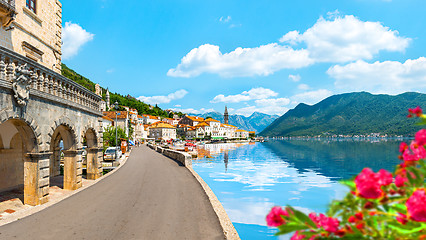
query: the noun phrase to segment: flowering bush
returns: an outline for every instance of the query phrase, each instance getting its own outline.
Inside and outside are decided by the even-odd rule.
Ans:
[[[424,177],[426,173],[426,129],[422,129],[415,134],[415,139],[409,144],[402,142],[399,149],[401,153],[399,157],[402,161],[396,168],[393,174],[383,169],[376,173],[368,168],[363,169],[353,180],[341,181],[352,190],[341,200],[332,202],[328,211],[327,215],[312,213],[307,215],[289,206],[284,209],[280,207],[273,207],[266,218],[268,226],[278,227],[277,235],[295,232],[290,240],[315,239],[426,239],[426,189]],[[408,117],[419,117],[422,124],[426,124],[426,117],[419,106],[409,110]]]

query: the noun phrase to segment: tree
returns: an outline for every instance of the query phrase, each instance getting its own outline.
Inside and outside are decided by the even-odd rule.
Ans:
[[[112,126],[107,127],[109,128],[105,128],[103,133],[104,147],[111,147],[115,146],[116,142],[116,128]],[[117,130],[117,136],[118,140],[117,141],[117,145],[120,145],[120,140],[118,139],[122,138],[127,140],[128,139],[125,132],[122,128],[118,127]]]

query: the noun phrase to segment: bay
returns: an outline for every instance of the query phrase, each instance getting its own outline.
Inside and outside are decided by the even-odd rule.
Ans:
[[[365,167],[372,168],[375,172],[383,168],[393,172],[396,164],[400,163],[398,157],[398,147],[401,140],[393,139],[334,139],[332,140],[275,140],[263,143],[239,144],[212,144],[204,145],[203,150],[206,157],[193,161],[193,168],[208,184],[221,202],[242,239],[288,239],[290,236],[275,237],[276,228],[267,228],[265,218],[270,209],[274,206],[283,206],[290,205],[306,213],[315,212],[325,212],[329,203],[334,199],[341,199],[349,190],[338,182],[343,179],[349,179],[355,176]]]

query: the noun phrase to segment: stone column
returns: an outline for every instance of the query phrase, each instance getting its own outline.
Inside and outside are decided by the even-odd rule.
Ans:
[[[87,151],[87,162],[86,166],[87,172],[87,179],[94,180],[99,178],[100,177],[99,168],[98,153],[99,149],[97,148],[88,148]]]
[[[24,165],[24,204],[32,205],[33,206],[45,203],[48,201],[49,189],[49,167],[51,152],[44,153],[30,153],[26,154]]]
[[[67,151],[63,151],[64,155],[64,189],[67,190],[75,190],[78,188],[77,183],[77,157],[78,151],[74,150],[65,150]]]

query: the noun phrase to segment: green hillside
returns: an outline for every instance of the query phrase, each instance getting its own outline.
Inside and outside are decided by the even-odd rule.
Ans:
[[[117,101],[119,105],[137,109],[139,114],[147,114],[155,116],[170,117],[174,114],[161,109],[157,106],[151,106],[138,100],[130,95],[124,96],[110,91],[110,100],[111,104]],[[69,68],[64,64],[62,64],[62,75],[76,82],[91,91],[95,93],[95,83],[83,76],[77,73],[73,70]],[[105,94],[107,89],[101,87],[102,89],[103,99],[106,100]],[[178,115],[183,115],[179,111]]]
[[[408,108],[412,108],[418,106],[425,106],[426,100],[426,94],[410,92],[395,96],[380,94],[382,95],[375,95],[365,92],[358,92],[331,96],[312,106],[304,104],[300,104],[276,120],[259,134],[265,136],[313,136],[322,135],[324,136],[336,134],[350,135],[376,133],[395,135],[399,135],[412,136],[420,127],[415,125],[417,119],[407,119]]]

